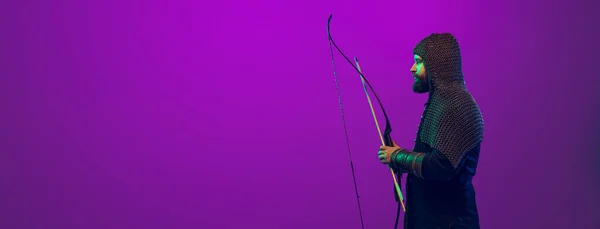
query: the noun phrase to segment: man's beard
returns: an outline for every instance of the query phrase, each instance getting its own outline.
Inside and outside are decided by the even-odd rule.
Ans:
[[[427,81],[423,81],[419,79],[415,81],[413,85],[413,91],[416,93],[425,93],[429,91],[429,85]]]

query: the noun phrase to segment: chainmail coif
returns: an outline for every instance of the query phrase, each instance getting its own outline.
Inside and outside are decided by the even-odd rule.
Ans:
[[[429,98],[427,107],[424,113],[422,125],[418,128],[421,141],[440,151],[452,164],[456,168],[459,164],[464,154],[483,140],[483,119],[479,108],[471,94],[467,91],[463,77],[461,56],[459,45],[455,37],[448,33],[438,34],[434,33],[420,41],[412,52],[422,57],[425,66],[429,84]]]

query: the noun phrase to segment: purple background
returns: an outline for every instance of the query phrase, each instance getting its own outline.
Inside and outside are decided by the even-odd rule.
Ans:
[[[392,136],[402,147],[411,147],[426,97],[411,92],[412,47],[431,32],[453,32],[462,46],[466,83],[483,110],[486,128],[479,168],[475,181],[482,228],[600,228],[599,171],[598,145],[600,106],[596,93],[600,88],[596,70],[598,57],[597,4],[548,1],[471,1],[450,4],[440,1],[217,1],[213,2],[121,1],[2,1],[0,19],[1,86],[0,229],[35,228],[263,228],[361,228],[338,104],[325,27],[328,15],[333,12],[332,36],[348,57],[359,56],[364,73],[372,83],[388,111],[394,130]],[[375,158],[380,142],[358,77],[349,64],[335,54],[366,228],[392,228],[396,211],[389,171]]]

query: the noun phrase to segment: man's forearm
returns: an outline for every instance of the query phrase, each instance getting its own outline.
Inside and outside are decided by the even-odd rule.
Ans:
[[[425,153],[414,152],[406,150],[397,150],[392,153],[390,160],[392,166],[401,172],[406,172],[417,176],[422,178],[422,170],[423,160],[425,156]]]
[[[405,149],[401,150],[398,150],[391,154],[390,164],[400,172],[405,172],[424,179],[433,180],[450,180],[457,170],[452,165],[449,160],[440,153],[435,151],[430,153],[413,152]]]

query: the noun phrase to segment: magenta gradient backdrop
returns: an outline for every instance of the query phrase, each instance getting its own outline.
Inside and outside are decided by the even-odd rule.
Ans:
[[[433,32],[453,32],[462,46],[466,84],[479,103],[485,117],[486,131],[475,185],[483,228],[600,228],[600,188],[599,135],[598,66],[598,5],[576,1],[453,1],[304,1],[3,1],[0,5],[0,64],[2,107],[0,150],[0,229],[60,228],[67,229],[144,228],[262,228],[361,228],[337,99],[326,32],[327,17],[333,12],[332,31],[335,41],[349,57],[358,56],[363,69],[387,108],[394,130],[392,136],[404,147],[411,147],[426,97],[411,92],[412,49],[419,40]],[[396,208],[389,171],[377,161],[376,152],[380,144],[358,76],[337,53],[336,61],[367,229],[393,227]]]

